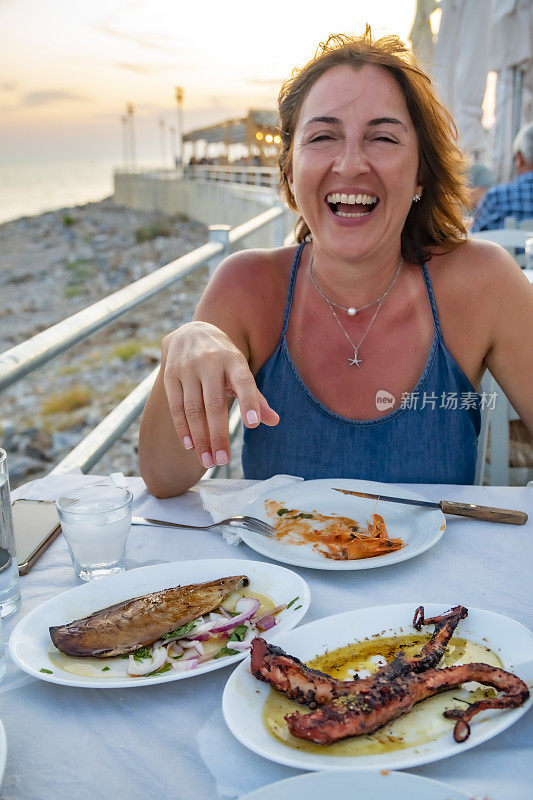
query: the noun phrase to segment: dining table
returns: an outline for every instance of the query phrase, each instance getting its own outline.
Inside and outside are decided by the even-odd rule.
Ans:
[[[7,644],[13,629],[31,610],[58,594],[79,586],[64,537],[59,535],[25,576],[20,577],[22,600],[21,609],[3,621],[8,673],[0,683],[0,717],[7,737],[7,761],[0,793],[1,800],[92,800],[106,798],[177,800],[232,800],[264,786],[301,773],[298,769],[266,760],[234,739],[222,715],[222,692],[236,665],[166,683],[115,689],[83,688],[60,685],[35,678],[20,669],[11,658]],[[533,560],[533,486],[513,487],[421,484],[390,485],[391,496],[410,490],[431,501],[449,500],[522,510],[530,515],[526,525],[501,524],[448,515],[445,533],[433,547],[411,559],[373,569],[337,571],[288,566],[308,583],[312,601],[300,625],[343,612],[396,603],[437,604],[444,610],[457,605],[493,611],[508,616],[530,629],[533,625],[531,575]],[[533,716],[529,711],[503,732],[476,747],[463,751],[459,743],[453,756],[407,770],[414,774],[441,781],[477,800],[524,800],[533,794]],[[127,546],[127,571],[144,566],[204,559],[270,561],[244,543],[230,544],[217,528],[202,532],[136,524],[131,530]],[[134,515],[201,525],[211,522],[199,492],[204,481],[179,497],[158,499],[151,495],[140,477],[127,477],[125,482],[132,492]],[[72,474],[52,475],[22,485],[12,492],[12,499],[55,499],[64,489],[105,480],[107,476]],[[221,496],[255,484],[250,481],[214,478],[208,482]]]

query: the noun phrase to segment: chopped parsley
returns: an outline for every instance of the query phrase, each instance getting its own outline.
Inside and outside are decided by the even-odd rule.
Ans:
[[[241,624],[242,625],[237,625],[229,637],[228,641],[237,641],[242,642],[248,630],[248,626]]]
[[[295,602],[299,600],[299,596],[297,596],[291,600],[287,605],[287,608],[290,608]]]
[[[178,638],[192,631],[195,627],[195,622],[191,621],[177,629],[161,636],[161,639],[165,640],[172,638]]]
[[[277,515],[281,517],[282,516],[285,514],[289,513],[289,509],[285,508],[282,508],[277,511]]]
[[[302,606],[302,605],[299,605],[295,607],[294,610],[298,610],[303,607]]]
[[[40,671],[41,673],[52,674],[53,674],[53,671],[49,669],[45,668],[41,668]]]
[[[144,647],[137,650],[133,655],[135,661],[141,661],[147,659],[151,657],[151,647]]]
[[[313,519],[313,514],[311,514],[302,512],[291,518],[295,519]]]
[[[225,645],[213,656],[213,660],[221,657],[225,655],[234,655],[238,653],[239,651],[233,649],[228,647]]]
[[[102,671],[108,671],[111,669],[107,666],[106,665],[103,669],[102,667]]]

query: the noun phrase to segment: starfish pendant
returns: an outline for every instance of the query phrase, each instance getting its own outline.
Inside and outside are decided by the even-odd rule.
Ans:
[[[358,358],[358,350],[354,348],[354,355],[352,359],[348,359],[349,363],[349,365],[354,365],[358,367],[362,364],[362,360]]]

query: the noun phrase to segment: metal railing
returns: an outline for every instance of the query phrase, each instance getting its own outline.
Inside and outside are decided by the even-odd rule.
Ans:
[[[185,166],[183,172],[185,178],[246,184],[271,188],[276,188],[280,171],[274,167],[203,165],[189,165]]]
[[[0,355],[0,391],[10,386],[91,335],[114,322],[121,316],[184,277],[194,270],[208,263],[211,270],[247,237],[268,225],[276,225],[275,237],[281,246],[285,241],[285,207],[281,203],[233,229],[223,225],[213,225],[208,228],[209,242],[196,249],[30,338]],[[52,469],[51,473],[59,473],[78,467],[85,473],[92,468],[141,413],[159,368],[156,368],[62,460]],[[230,434],[234,434],[239,426],[239,407],[234,407],[230,416]],[[206,474],[213,476],[220,470],[214,468]]]

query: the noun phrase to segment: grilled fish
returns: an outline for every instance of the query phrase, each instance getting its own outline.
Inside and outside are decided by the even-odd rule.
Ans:
[[[124,601],[98,611],[84,618],[59,626],[51,626],[49,630],[53,644],[62,652],[70,656],[105,658],[131,653],[156,641],[162,636],[215,609],[234,591],[249,584],[249,579],[244,575],[221,578],[208,582],[166,589]]]

